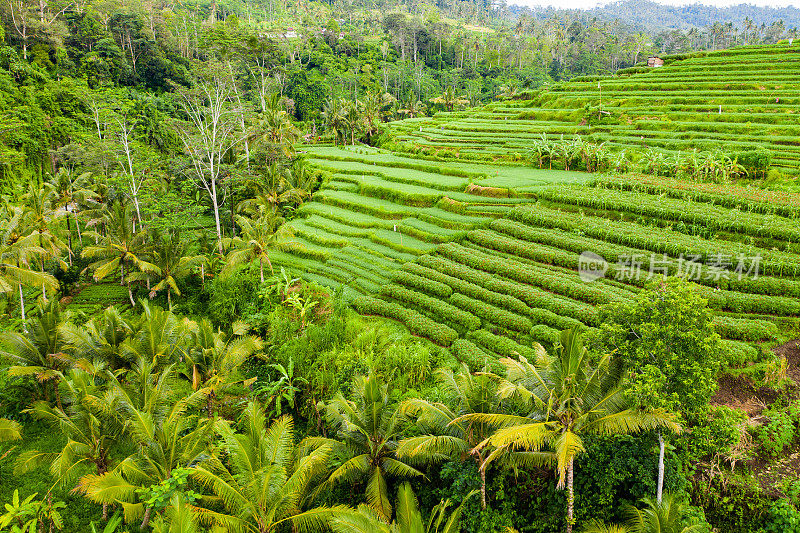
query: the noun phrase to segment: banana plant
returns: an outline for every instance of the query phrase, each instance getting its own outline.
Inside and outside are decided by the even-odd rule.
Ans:
[[[277,363],[268,365],[277,371],[279,375],[278,380],[257,389],[256,396],[268,396],[264,406],[269,409],[270,405],[275,405],[271,415],[276,418],[283,414],[284,410],[283,404],[285,403],[289,410],[295,410],[295,399],[297,394],[302,389],[297,384],[307,385],[308,381],[304,378],[294,376],[294,362],[291,357],[286,366]]]

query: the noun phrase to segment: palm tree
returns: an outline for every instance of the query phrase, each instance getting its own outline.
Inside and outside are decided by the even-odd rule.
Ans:
[[[194,509],[200,523],[208,527],[216,525],[226,530],[251,533],[273,533],[289,526],[300,531],[326,531],[329,519],[348,510],[343,507],[320,507],[303,510],[301,506],[311,486],[312,481],[325,472],[331,445],[323,445],[296,460],[297,447],[294,442],[293,422],[291,417],[283,416],[268,426],[266,414],[256,402],[249,402],[242,414],[240,421],[242,433],[236,433],[227,421],[217,421],[216,430],[222,442],[223,459],[216,454],[202,462],[194,471],[193,478],[216,495],[221,510],[215,505],[213,509],[200,507]]]
[[[68,322],[62,324],[59,329],[63,344],[63,351],[69,353],[72,361],[76,365],[108,366],[113,371],[127,367],[129,362],[121,356],[121,346],[134,331],[139,328],[139,324],[124,317],[116,307],[110,307],[84,324],[78,325]]]
[[[165,516],[159,516],[153,523],[153,533],[201,533],[201,530],[197,524],[197,519],[195,510],[179,493],[172,497],[169,507],[165,510]]]
[[[333,134],[334,145],[336,145],[340,135],[346,130],[345,119],[342,109],[343,105],[341,100],[337,98],[330,98],[324,105],[321,116],[326,129],[330,130]]]
[[[261,122],[253,139],[263,144],[268,148],[269,156],[268,163],[276,160],[279,152],[289,159],[295,154],[294,144],[300,139],[300,131],[293,125],[286,109],[285,100],[277,91],[276,92],[265,98],[265,106]]]
[[[440,96],[431,99],[430,102],[435,104],[442,105],[447,111],[452,112],[456,105],[465,105],[469,103],[469,100],[456,96],[454,87],[450,84]]]
[[[663,494],[662,502],[657,502],[649,498],[641,499],[645,506],[644,510],[632,507],[628,509],[629,519],[627,523],[631,533],[693,533],[705,530],[700,523],[686,517],[686,507],[672,494]]]
[[[53,299],[46,304],[40,304],[37,308],[37,316],[31,322],[29,330],[25,333],[7,332],[0,339],[0,354],[8,358],[11,363],[8,369],[9,376],[33,376],[43,389],[45,400],[49,401],[51,391],[55,394],[59,407],[61,402],[58,384],[63,375],[62,373],[67,367],[67,357],[63,352],[63,342],[59,330],[62,320],[61,310],[57,300]]]
[[[250,182],[258,191],[254,198],[249,198],[242,201],[237,205],[237,211],[249,213],[253,217],[263,216],[269,211],[277,215],[279,207],[287,203],[299,203],[309,195],[309,179],[304,171],[304,167],[299,166],[294,169],[282,166],[277,163],[274,163],[267,168],[262,180],[251,180]]]
[[[86,494],[91,501],[104,504],[120,502],[125,510],[125,517],[128,522],[142,517],[141,530],[148,527],[153,508],[145,503],[150,488],[169,479],[174,469],[190,467],[207,455],[214,425],[212,421],[190,413],[204,403],[207,391],[201,390],[184,395],[176,388],[173,365],[157,373],[153,372],[155,365],[150,361],[141,357],[128,372],[124,384],[113,374],[108,373],[110,400],[124,423],[126,436],[136,445],[136,452],[123,460],[112,469],[102,474],[87,474],[81,478],[75,490]]]
[[[476,449],[477,445],[490,435],[492,428],[485,423],[469,420],[456,423],[457,418],[463,415],[473,413],[501,413],[496,383],[492,376],[485,374],[471,374],[465,364],[459,373],[455,374],[449,369],[441,369],[436,372],[442,391],[450,395],[454,410],[444,403],[432,402],[419,398],[406,399],[400,406],[401,411],[405,416],[417,416],[417,427],[426,434],[401,440],[397,452],[399,458],[413,461],[436,462],[451,458],[460,459],[471,456],[478,466],[481,476],[481,507],[486,508],[486,472],[482,466],[487,454],[485,449]]]
[[[350,483],[366,481],[366,492],[367,504],[386,522],[393,516],[387,485],[387,477],[407,478],[424,476],[421,472],[397,458],[397,440],[402,430],[403,416],[397,405],[392,402],[388,393],[388,386],[377,376],[372,374],[366,378],[362,376],[355,379],[353,393],[356,401],[347,400],[339,392],[328,404],[321,404],[328,422],[335,428],[339,440],[312,438],[305,440],[308,445],[332,445],[334,452],[341,456],[343,462],[320,488],[334,485],[341,482]]]
[[[186,355],[187,343],[190,339],[190,334],[195,324],[187,318],[180,318],[172,313],[159,307],[150,305],[142,301],[143,311],[127,338],[120,346],[119,355],[127,361],[134,362],[140,359],[146,360],[155,367],[176,363]]]
[[[388,93],[378,91],[373,93],[368,93],[363,100],[363,130],[365,135],[368,139],[379,133],[381,124],[387,114],[387,110],[396,103],[396,98]]]
[[[82,235],[78,219],[79,203],[85,201],[95,195],[92,190],[81,187],[89,180],[90,174],[86,173],[75,177],[71,169],[65,167],[60,169],[51,179],[49,183],[53,193],[52,203],[54,208],[63,210],[67,228],[67,243],[70,266],[73,258],[72,225],[70,214],[74,217],[75,229],[82,243]]]
[[[361,129],[362,107],[361,102],[357,101],[346,102],[342,109],[345,124],[347,129],[350,131],[351,145],[355,145],[355,141],[356,133]]]
[[[232,377],[240,365],[263,348],[263,343],[259,337],[244,335],[244,328],[240,325],[234,324],[234,336],[230,338],[220,331],[215,329],[209,320],[204,319],[198,323],[187,350],[186,361],[193,390],[203,389],[208,391],[206,408],[208,416],[212,417],[213,402],[235,383]],[[247,386],[254,382],[254,378],[242,382]]]
[[[102,388],[95,383],[95,376],[80,369],[73,369],[63,381],[63,386],[66,390],[63,396],[66,409],[56,409],[44,402],[36,402],[32,408],[27,410],[34,418],[50,425],[56,433],[61,433],[67,440],[59,453],[50,453],[34,450],[23,453],[18,457],[14,475],[23,474],[35,468],[48,467],[57,484],[67,485],[75,481],[88,466],[98,475],[103,475],[111,467],[110,447],[116,442],[122,431],[122,425]],[[103,517],[107,518],[107,503],[103,504]]]
[[[22,427],[20,423],[15,421],[4,418],[0,418],[0,442],[5,442],[17,440],[22,440]]]
[[[398,113],[406,115],[410,118],[413,118],[424,115],[426,109],[426,105],[418,99],[412,98],[400,109],[398,109]]]
[[[58,281],[49,273],[34,271],[31,267],[31,263],[35,258],[46,255],[46,250],[39,246],[37,236],[30,234],[26,236],[21,236],[21,225],[24,214],[22,208],[6,205],[0,218],[0,292],[10,296],[18,291],[20,302],[20,310],[23,323],[23,329],[26,329],[25,303],[24,299],[23,286],[43,286],[54,291],[58,289]]]
[[[362,505],[354,512],[339,513],[331,521],[330,526],[335,533],[362,533],[366,532],[383,533],[401,532],[406,533],[460,533],[460,518],[466,502],[476,491],[470,492],[464,499],[461,504],[448,515],[447,511],[451,504],[450,500],[443,500],[434,507],[429,518],[426,523],[418,507],[418,502],[410,484],[406,482],[399,487],[398,491],[395,521],[390,524],[380,518],[376,512],[368,506]]]
[[[581,529],[581,533],[632,533],[628,527],[624,525],[606,525],[601,522],[596,520],[592,520],[586,526]]]
[[[98,281],[115,272],[120,271],[120,285],[126,285],[126,268],[135,267],[144,272],[159,273],[158,267],[144,260],[144,256],[148,253],[150,248],[146,240],[147,236],[144,231],[135,232],[132,217],[132,212],[130,208],[117,201],[106,214],[107,231],[105,235],[91,234],[102,240],[100,244],[84,248],[81,256],[89,258],[99,258],[99,260],[89,265],[88,269],[94,271],[94,279]],[[127,282],[129,297],[132,306],[136,307],[131,289],[130,282]]]
[[[157,239],[156,243],[151,252],[151,262],[157,270],[133,272],[127,276],[127,281],[142,280],[150,281],[151,275],[159,281],[150,290],[149,297],[152,298],[159,292],[166,289],[168,308],[172,312],[172,293],[181,296],[177,281],[192,274],[204,258],[200,255],[194,256],[187,256],[187,244],[181,240],[178,232]]]
[[[223,242],[225,246],[234,248],[226,258],[226,264],[222,271],[223,276],[229,274],[236,266],[258,260],[261,284],[265,281],[264,274],[265,262],[273,273],[272,263],[269,258],[270,248],[276,244],[281,233],[278,229],[283,219],[268,212],[256,219],[252,219],[237,215],[236,220],[241,229],[241,235],[233,238],[225,238]]]
[[[66,270],[66,264],[60,257],[61,251],[68,248],[53,230],[57,220],[66,213],[56,209],[53,202],[57,193],[51,184],[46,183],[41,187],[32,184],[29,189],[21,198],[24,211],[24,224],[31,235],[36,237],[38,245],[44,252],[38,256],[40,263],[40,270],[44,273],[45,267],[44,263],[45,257],[57,260],[62,268]]]
[[[567,532],[571,533],[574,522],[574,458],[585,451],[582,436],[630,434],[662,427],[675,431],[681,430],[672,415],[660,410],[646,412],[632,407],[622,388],[624,370],[621,361],[608,355],[601,357],[596,367],[590,364],[590,356],[582,344],[580,330],[574,329],[562,332],[557,355],[540,370],[523,358],[518,361],[505,359],[501,361],[507,368],[507,378],[499,387],[500,398],[518,401],[527,411],[527,415],[503,414],[467,414],[456,420],[472,420],[498,424],[501,428],[478,445],[478,449],[490,446],[495,448],[486,459],[484,467],[499,456],[512,452],[511,460],[523,465],[554,464],[559,478],[558,487],[567,490]]]
[[[511,79],[504,85],[499,87],[498,98],[512,99],[518,95],[519,89],[519,84],[517,80]]]

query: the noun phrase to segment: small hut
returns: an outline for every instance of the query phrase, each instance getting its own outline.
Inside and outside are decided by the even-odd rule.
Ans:
[[[651,56],[648,58],[647,65],[649,67],[662,67],[664,64],[664,60],[656,56]]]

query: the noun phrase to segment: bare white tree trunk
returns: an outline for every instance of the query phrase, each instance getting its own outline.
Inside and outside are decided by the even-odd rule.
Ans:
[[[228,76],[218,68],[197,82],[194,91],[182,91],[182,106],[189,117],[190,127],[178,129],[185,148],[193,164],[195,181],[210,195],[214,212],[219,252],[223,253],[220,213],[219,183],[222,177],[222,164],[225,154],[244,139],[245,135],[237,136],[236,131],[239,127],[239,110],[235,105],[235,95]]]
[[[21,315],[23,330],[26,334],[28,332],[26,324],[26,320],[25,309],[23,289],[21,282],[19,285],[19,293],[20,301]]]
[[[664,477],[665,471],[664,464],[665,446],[665,442],[662,435],[660,431],[658,435],[659,443],[659,450],[658,471],[657,494],[657,503],[661,503],[662,499]]]
[[[122,150],[122,155],[124,159],[118,156],[119,163],[128,178],[131,190],[131,196],[133,200],[137,215],[137,219],[141,225],[142,218],[140,209],[139,194],[142,185],[144,181],[144,174],[137,175],[133,166],[133,148],[131,145],[132,135],[134,127],[126,119],[118,120],[118,124],[120,129],[119,136],[119,140]]]

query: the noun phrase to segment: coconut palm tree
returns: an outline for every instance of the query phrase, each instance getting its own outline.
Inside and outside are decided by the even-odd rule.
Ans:
[[[558,478],[558,488],[567,489],[567,532],[571,533],[574,522],[574,459],[585,450],[581,436],[629,434],[660,428],[681,431],[671,414],[658,410],[646,412],[632,407],[622,388],[624,372],[621,361],[607,356],[601,357],[596,366],[590,365],[590,356],[583,346],[579,329],[562,331],[558,353],[541,369],[522,358],[518,361],[507,359],[500,360],[507,368],[507,379],[500,384],[498,391],[501,399],[517,401],[527,410],[527,415],[505,414],[467,414],[455,419],[460,422],[470,420],[496,424],[502,427],[478,445],[477,450],[489,446],[496,448],[487,456],[484,466],[500,456],[505,456],[520,465],[555,465]],[[508,452],[526,452],[520,455]]]
[[[199,506],[194,509],[199,523],[207,527],[218,526],[226,530],[250,533],[273,533],[289,528],[301,531],[326,531],[328,522],[333,516],[348,511],[345,507],[318,507],[304,510],[302,506],[313,481],[326,471],[330,445],[323,445],[297,459],[292,417],[284,416],[268,424],[267,416],[258,403],[249,401],[240,418],[241,433],[237,433],[226,420],[217,422],[216,431],[222,442],[223,456],[216,454],[202,462],[193,472],[192,477],[216,495],[219,505],[209,508]]]
[[[396,98],[388,93],[377,91],[372,93],[368,93],[363,100],[363,132],[368,139],[379,133],[381,124],[387,115],[388,111],[396,102]]]
[[[59,283],[50,273],[33,271],[31,264],[36,258],[45,256],[48,252],[39,245],[37,236],[32,234],[22,236],[22,224],[25,211],[20,207],[5,205],[0,216],[0,292],[10,296],[17,292],[20,300],[20,312],[23,323],[23,329],[27,328],[26,323],[25,304],[23,286],[45,287],[54,291],[58,289]]]
[[[642,510],[631,506],[627,511],[629,518],[626,525],[632,533],[695,533],[705,530],[702,524],[686,517],[686,507],[672,494],[667,493],[663,495],[661,503],[649,498],[641,499],[645,506]]]
[[[36,317],[30,321],[28,331],[23,334],[15,332],[6,332],[0,339],[0,355],[6,356],[11,363],[7,372],[11,376],[33,376],[43,389],[45,401],[49,401],[51,393],[55,394],[58,405],[61,406],[58,384],[68,366],[68,359],[63,350],[63,341],[59,328],[63,319],[58,301],[52,299],[48,303],[37,306]]]
[[[4,418],[0,418],[0,442],[5,442],[17,440],[22,440],[22,427],[20,423],[15,421]]]
[[[264,99],[265,104],[264,111],[261,115],[261,121],[252,140],[267,146],[270,162],[274,162],[280,154],[288,158],[293,157],[295,153],[294,145],[300,139],[300,132],[293,124],[287,111],[284,97],[276,92]]]
[[[628,527],[624,525],[608,525],[596,520],[592,520],[591,522],[581,529],[581,533],[632,533]]]
[[[123,422],[125,434],[136,446],[134,454],[122,460],[112,469],[102,474],[87,474],[80,479],[76,491],[84,493],[92,501],[103,504],[119,502],[124,508],[126,521],[130,522],[142,517],[141,529],[147,528],[154,509],[146,503],[146,495],[151,488],[169,479],[176,468],[188,468],[207,456],[214,426],[213,421],[191,413],[205,403],[206,390],[199,390],[184,395],[177,386],[173,366],[168,366],[158,373],[154,372],[155,364],[141,357],[126,375],[124,383],[114,374],[108,374],[110,399]]]
[[[134,362],[140,359],[148,360],[155,368],[176,363],[186,355],[187,344],[195,324],[187,318],[178,316],[157,306],[152,306],[145,301],[141,302],[143,311],[130,333],[120,346],[119,353],[121,357],[130,362]]]
[[[331,98],[324,103],[321,117],[326,129],[331,131],[333,134],[334,145],[336,145],[340,137],[346,130],[345,117],[343,111],[342,101],[337,98]]]
[[[14,475],[23,474],[35,468],[47,467],[58,484],[64,486],[71,484],[88,468],[96,474],[101,475],[108,471],[112,464],[110,449],[122,433],[123,425],[114,408],[104,393],[104,389],[97,384],[95,375],[80,369],[71,369],[62,384],[65,409],[55,409],[45,402],[36,402],[31,409],[26,410],[32,417],[51,426],[54,431],[63,435],[66,441],[60,452],[27,451],[18,457]],[[103,517],[107,518],[107,503],[103,504]]]
[[[471,491],[464,499],[461,504],[448,514],[448,509],[451,504],[450,500],[443,500],[437,505],[433,509],[428,520],[425,520],[419,508],[418,502],[410,484],[406,482],[401,485],[398,490],[395,520],[391,523],[382,520],[374,510],[368,506],[362,505],[354,512],[345,512],[335,515],[330,524],[332,530],[336,533],[362,533],[366,532],[387,533],[460,533],[460,518],[466,501],[477,492]]]
[[[240,364],[263,349],[263,343],[259,337],[245,335],[246,329],[240,324],[234,324],[234,335],[230,337],[214,327],[206,318],[197,323],[196,329],[193,333],[186,353],[187,373],[192,383],[192,387],[195,391],[203,389],[208,391],[206,408],[208,416],[212,416],[214,400],[220,396],[237,381],[232,379]],[[248,380],[238,380],[249,386],[256,378]]]
[[[340,392],[327,404],[321,403],[327,421],[336,431],[338,440],[311,438],[304,441],[309,445],[330,445],[343,462],[320,488],[332,486],[341,482],[350,483],[366,481],[366,493],[367,503],[384,522],[390,520],[392,512],[387,483],[388,477],[403,478],[423,476],[422,472],[397,458],[397,440],[401,433],[404,418],[399,408],[390,398],[387,385],[377,376],[372,374],[367,377],[362,376],[355,379],[353,389],[354,401],[346,400]]]
[[[130,362],[121,356],[121,347],[124,342],[139,327],[135,320],[130,320],[122,315],[117,307],[110,307],[84,324],[79,326],[71,322],[62,323],[59,329],[63,344],[63,351],[69,354],[71,359],[75,365],[107,366],[113,371],[128,367]]]
[[[159,292],[166,289],[168,308],[172,312],[172,292],[181,297],[181,292],[178,286],[178,281],[194,273],[196,267],[205,259],[199,255],[191,256],[187,255],[187,243],[181,241],[179,233],[173,233],[156,239],[150,255],[152,264],[157,268],[153,271],[141,271],[130,273],[127,277],[128,282],[145,280],[150,282],[153,277],[158,282],[150,288],[149,297],[152,298]]]
[[[421,116],[424,116],[427,106],[423,102],[418,99],[412,97],[405,103],[401,109],[398,109],[398,113],[408,116],[409,118],[413,118]]]
[[[72,226],[71,216],[74,217],[75,230],[82,244],[82,235],[78,216],[79,204],[94,196],[94,192],[82,186],[90,180],[90,173],[85,173],[76,177],[71,169],[63,167],[50,179],[49,183],[53,192],[53,207],[62,211],[66,223],[69,264],[71,265],[73,257]]]
[[[360,101],[355,100],[353,101],[346,101],[343,106],[341,112],[344,118],[344,122],[350,133],[350,145],[356,145],[355,138],[358,132],[360,132],[362,124],[362,105]]]
[[[32,184],[27,192],[20,197],[24,211],[24,224],[27,232],[36,238],[37,244],[45,253],[37,255],[40,261],[40,269],[44,274],[45,268],[45,258],[56,260],[62,268],[66,269],[67,265],[61,258],[61,252],[68,247],[54,231],[59,218],[63,217],[67,212],[58,210],[54,204],[57,194],[53,186],[49,182],[40,187]]]
[[[282,232],[278,229],[283,219],[268,212],[258,218],[252,219],[237,215],[236,220],[241,229],[240,236],[223,239],[224,246],[233,248],[227,257],[225,266],[222,271],[223,276],[230,274],[236,266],[258,260],[261,284],[265,281],[264,272],[264,263],[273,271],[272,264],[269,258],[270,248],[276,244]]]
[[[448,459],[462,459],[471,456],[478,466],[481,476],[481,506],[486,508],[486,469],[481,467],[488,453],[487,449],[476,450],[476,446],[492,433],[494,428],[482,422],[468,420],[463,422],[456,422],[457,417],[472,413],[502,413],[497,391],[496,381],[489,374],[471,374],[467,366],[463,365],[461,371],[455,375],[450,369],[439,369],[437,375],[441,390],[450,396],[449,407],[447,403],[430,402],[421,398],[411,398],[402,402],[400,408],[403,415],[416,417],[417,426],[424,434],[419,436],[407,438],[400,441],[397,452],[398,457],[404,460],[435,463]]]
[[[250,182],[258,191],[253,198],[249,198],[242,201],[237,205],[237,211],[247,213],[256,218],[264,215],[269,211],[276,215],[280,207],[288,203],[299,203],[309,196],[309,180],[303,170],[303,166],[299,166],[294,169],[274,163],[266,169],[265,173],[260,180],[250,180]]]
[[[164,516],[160,516],[152,523],[153,529],[153,533],[202,533],[203,530],[198,526],[196,513],[194,507],[188,503],[181,494],[177,494],[172,497],[169,507],[165,511]]]
[[[469,100],[456,96],[454,86],[448,85],[440,96],[430,99],[431,103],[443,106],[447,111],[452,112],[456,106],[465,105],[469,103]]]
[[[83,257],[99,259],[86,267],[93,272],[94,279],[98,281],[116,272],[120,272],[120,285],[127,285],[129,297],[132,307],[136,306],[130,284],[126,277],[128,270],[134,268],[144,272],[159,273],[158,267],[144,260],[150,248],[147,238],[146,232],[134,230],[131,208],[118,201],[112,205],[111,210],[106,212],[105,221],[107,225],[107,232],[103,236],[92,231],[91,235],[97,237],[100,243],[96,245],[85,247],[82,253]]]

